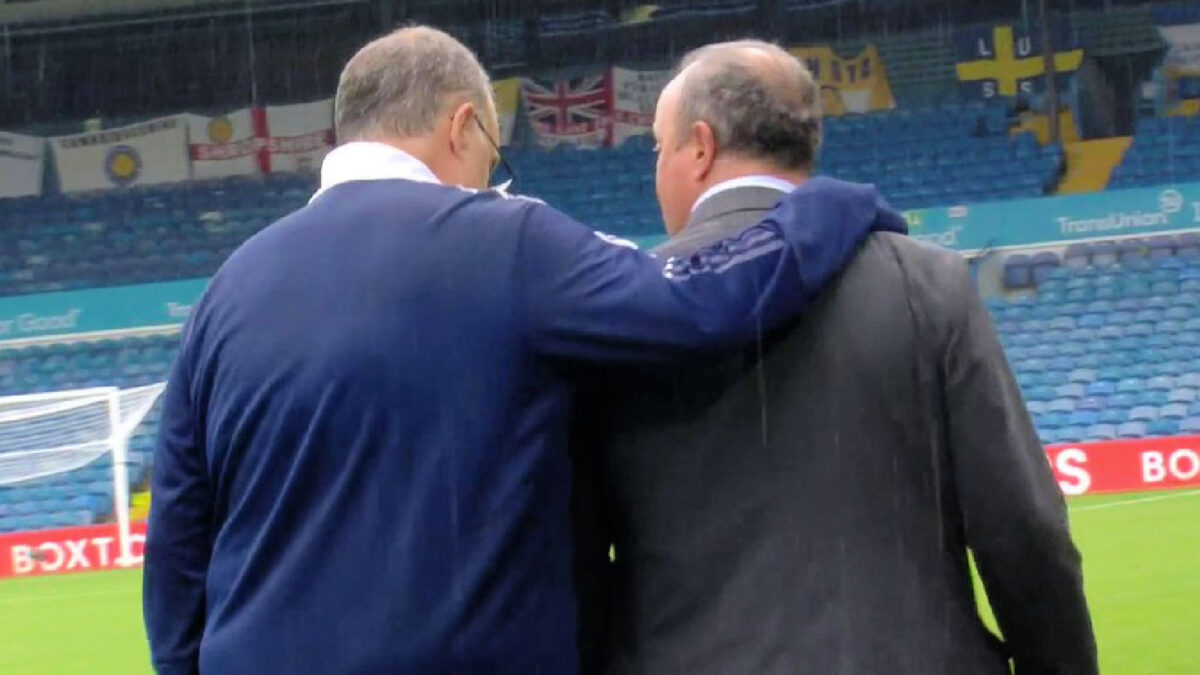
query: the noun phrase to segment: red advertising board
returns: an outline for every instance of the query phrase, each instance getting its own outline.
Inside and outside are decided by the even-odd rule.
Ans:
[[[1200,486],[1200,437],[1174,437],[1140,440],[1126,440],[1067,445],[1058,445],[1047,448],[1048,457],[1063,492],[1069,496],[1092,494],[1165,490]]]
[[[24,532],[0,535],[0,578],[120,569],[141,565],[146,528],[145,522],[131,523],[131,561],[120,560],[120,547],[117,526],[112,524],[62,529]]]
[[[1062,490],[1067,496],[1127,492],[1140,492],[1200,487],[1200,437],[1175,437],[1140,440],[1126,440],[1079,444],[1050,446],[1046,450],[1050,464]],[[29,576],[118,569],[141,565],[146,529],[144,521],[131,524],[131,561],[119,561],[120,545],[116,526],[112,524],[54,530],[35,531],[0,535],[0,577]]]

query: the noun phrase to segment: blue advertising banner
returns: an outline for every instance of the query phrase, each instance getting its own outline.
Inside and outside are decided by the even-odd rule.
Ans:
[[[1200,229],[1200,182],[1075,195],[1050,197],[917,210],[906,212],[912,236],[966,253],[997,248],[1010,248],[1071,243],[1083,240],[1142,236]]]
[[[207,286],[208,279],[191,279],[171,282],[14,296],[0,298],[0,341],[15,340],[181,324],[186,320],[192,306]]]

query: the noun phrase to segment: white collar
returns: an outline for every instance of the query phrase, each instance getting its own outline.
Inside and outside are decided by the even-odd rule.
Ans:
[[[799,187],[795,184],[771,175],[748,175],[720,182],[710,187],[698,197],[690,210],[693,214],[703,202],[722,192],[743,187],[758,187],[777,190],[783,193],[789,193]]]
[[[340,184],[354,181],[400,179],[435,184],[441,183],[428,166],[407,152],[386,144],[375,142],[358,141],[344,144],[329,152],[322,163],[320,188],[311,199],[316,198],[329,189]]]

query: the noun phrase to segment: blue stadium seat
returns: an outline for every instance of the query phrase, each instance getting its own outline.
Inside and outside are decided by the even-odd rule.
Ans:
[[[1200,389],[1200,372],[1187,372],[1180,374],[1176,381],[1176,386],[1183,388]]]
[[[1143,391],[1143,382],[1141,379],[1133,378],[1126,378],[1117,383],[1117,391],[1127,393],[1137,393]]]
[[[1058,386],[1055,391],[1056,396],[1061,398],[1079,399],[1085,397],[1085,385],[1073,382]]]
[[[1072,426],[1070,427],[1065,427],[1059,430],[1057,436],[1056,443],[1067,443],[1080,442],[1086,439],[1088,435],[1088,427]]]
[[[1089,427],[1099,423],[1099,413],[1094,410],[1077,410],[1068,416],[1068,425],[1074,427]]]
[[[1168,400],[1173,403],[1183,403],[1185,404],[1195,402],[1198,398],[1196,389],[1182,387],[1171,390],[1168,395]],[[1176,380],[1177,384],[1184,379],[1182,376]]]
[[[1174,378],[1169,376],[1161,375],[1149,379],[1146,384],[1147,389],[1159,391],[1172,391],[1175,387]]]
[[[1088,368],[1077,368],[1069,373],[1068,377],[1070,382],[1086,385],[1095,382],[1098,378],[1098,374],[1096,370]]]
[[[1089,439],[1098,441],[1115,439],[1117,436],[1117,428],[1114,424],[1100,423],[1088,427],[1086,434]]]
[[[1167,393],[1164,391],[1148,390],[1150,391],[1142,391],[1134,395],[1134,403],[1139,406],[1161,407],[1169,402]]]
[[[1150,421],[1158,418],[1158,408],[1151,406],[1138,406],[1130,410],[1128,419],[1135,421]]]
[[[1147,424],[1147,435],[1154,437],[1160,437],[1173,436],[1178,434],[1180,430],[1180,425],[1178,421],[1173,419],[1158,419]]]
[[[1132,421],[1119,425],[1117,434],[1118,438],[1133,439],[1138,439],[1147,437],[1147,426],[1144,422],[1138,421]]]
[[[1059,435],[1057,429],[1044,428],[1038,425],[1037,430],[1039,439],[1043,445],[1053,445],[1057,443]]]
[[[1068,414],[1075,411],[1077,406],[1075,399],[1067,398],[1056,398],[1048,402],[1047,409],[1048,412]]]
[[[1188,416],[1188,406],[1183,403],[1169,403],[1159,409],[1157,417],[1178,420],[1182,420]]]

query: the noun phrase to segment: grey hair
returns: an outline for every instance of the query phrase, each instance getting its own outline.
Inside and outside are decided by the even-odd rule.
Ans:
[[[340,76],[335,102],[335,127],[340,143],[382,136],[411,137],[431,132],[446,106],[463,99],[475,102],[478,114],[486,114],[492,94],[489,78],[474,54],[464,45],[444,32],[424,26],[407,26],[364,45],[347,63]]]
[[[821,140],[821,113],[820,92],[810,71],[801,61],[776,45],[756,40],[740,40],[709,45],[690,52],[681,63],[680,116],[678,128],[682,134],[696,122],[705,121],[712,129],[719,151],[768,161],[785,170],[808,170],[812,168]]]

